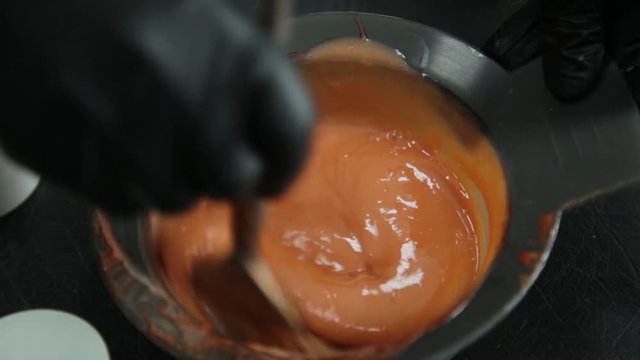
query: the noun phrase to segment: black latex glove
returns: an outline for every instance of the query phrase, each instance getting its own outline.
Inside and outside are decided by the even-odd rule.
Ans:
[[[0,141],[10,154],[47,177],[74,189],[99,205],[113,211],[128,211],[148,207],[171,209],[183,207],[197,196],[207,195],[219,198],[233,198],[251,190],[264,195],[275,194],[284,188],[298,169],[304,157],[312,123],[312,107],[297,75],[286,59],[271,46],[267,34],[263,34],[221,0],[7,0],[0,4],[1,83],[4,95],[0,101]]]
[[[623,72],[636,101],[640,103],[640,1],[608,0],[531,0],[501,26],[482,49],[509,70],[523,65],[542,52],[545,81],[548,88],[560,101],[576,101],[585,97],[596,87],[608,54],[619,66]]]

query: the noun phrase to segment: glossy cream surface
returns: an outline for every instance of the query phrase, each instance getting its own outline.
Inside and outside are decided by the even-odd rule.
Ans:
[[[499,248],[507,220],[507,203],[505,179],[497,156],[490,143],[472,121],[469,113],[447,94],[408,69],[393,52],[376,44],[359,40],[340,40],[320,47],[300,59],[300,65],[317,105],[318,119],[308,160],[301,174],[283,196],[268,202],[259,240],[261,252],[281,286],[301,312],[308,328],[317,335],[333,343],[350,346],[369,345],[403,345],[446,319],[473,291]],[[207,276],[198,273],[203,261],[221,261],[233,251],[228,204],[203,200],[187,213],[175,216],[154,215],[152,220],[156,249],[167,283],[182,303],[197,314],[213,294],[225,295],[218,289],[208,290],[200,284],[195,292],[195,280]]]

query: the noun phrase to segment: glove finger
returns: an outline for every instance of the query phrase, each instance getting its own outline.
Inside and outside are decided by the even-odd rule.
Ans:
[[[636,2],[622,2],[618,1],[613,3],[609,16],[611,27],[609,38],[610,50],[613,57],[623,73],[633,95],[637,103],[640,105],[640,3]]]
[[[102,208],[112,213],[130,213],[150,208],[171,211],[183,209],[194,200],[195,196],[182,177],[183,173],[176,168],[171,146],[167,143],[163,146],[147,146],[155,141],[141,140],[133,148],[116,146],[114,141],[105,137],[104,134],[88,133],[75,140],[80,143],[79,157],[74,160],[68,159],[76,175],[70,178],[68,173],[62,175],[62,182],[76,190]],[[153,138],[155,134],[146,136]],[[49,173],[55,175],[55,171]]]
[[[178,136],[187,150],[182,156],[190,180],[197,190],[218,198],[231,198],[250,193],[272,194],[283,188],[299,168],[305,155],[312,122],[312,108],[301,81],[283,54],[279,54],[248,20],[239,15],[235,10],[219,2],[217,7],[203,12],[215,18],[219,31],[204,46],[214,45],[215,57],[209,60],[209,69],[205,72],[206,86],[195,92],[203,95],[197,97],[192,117],[181,122],[183,133]],[[204,8],[210,3],[202,2]]]
[[[260,59],[253,68],[254,75],[252,89],[248,96],[252,99],[247,118],[246,131],[252,147],[260,157],[264,167],[258,186],[259,193],[269,196],[277,194],[285,188],[302,165],[307,154],[314,118],[314,111],[312,102],[304,85],[295,69],[284,56],[271,47],[263,45],[254,59]]]
[[[193,179],[197,182],[195,187],[202,189],[203,193],[214,198],[225,199],[237,199],[252,195],[257,187],[258,180],[262,172],[262,164],[259,158],[248,147],[243,144],[236,143],[226,151],[214,150],[210,152],[213,156],[207,157],[199,157],[203,161],[192,164],[195,166]]]
[[[482,48],[483,52],[495,60],[501,65],[508,70],[513,70],[526,64],[541,53],[543,41],[543,31],[542,22],[539,15],[541,10],[540,1],[533,0],[528,2],[504,22],[500,27],[487,41]]]
[[[550,92],[561,101],[577,101],[587,96],[597,84],[601,74],[604,62],[605,46],[605,37],[603,4],[601,0],[544,0],[543,8],[545,39],[543,54],[543,65],[545,82]]]
[[[245,20],[223,1],[209,0],[195,0],[184,2],[166,2],[161,5],[169,7],[163,11],[149,12],[131,31],[134,47],[152,71],[149,82],[135,92],[138,97],[129,109],[140,103],[145,105],[129,117],[145,123],[141,130],[154,130],[152,134],[137,134],[130,131],[126,143],[139,144],[128,156],[133,158],[133,168],[137,182],[144,190],[145,201],[164,208],[180,207],[194,196],[206,195],[218,198],[231,198],[245,192],[256,183],[260,170],[259,164],[240,133],[244,110],[238,106],[242,91],[245,68],[242,57],[244,48],[253,44],[254,34]]]
[[[185,150],[182,155],[182,160],[192,187],[200,193],[216,198],[237,198],[254,192],[262,172],[262,164],[259,158],[247,144],[241,132],[242,124],[243,109],[238,106],[237,91],[230,89],[228,93],[218,95],[218,101],[210,104],[209,109],[202,114],[203,118],[193,121],[186,121],[182,129],[183,134],[177,137],[182,141],[181,148]]]

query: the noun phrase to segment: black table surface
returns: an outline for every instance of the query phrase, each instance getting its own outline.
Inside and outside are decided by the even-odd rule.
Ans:
[[[547,265],[530,291],[510,315],[488,334],[458,355],[457,359],[640,359],[640,185],[629,187],[589,202],[567,212],[563,218],[556,244]],[[0,220],[0,317],[17,311],[35,308],[54,308],[77,314],[93,324],[105,338],[113,359],[159,360],[172,358],[151,343],[130,325],[113,302],[103,284],[97,269],[87,205],[53,185],[44,183],[23,206]],[[353,9],[391,14],[426,23],[443,29],[475,45],[480,45],[497,25],[524,1],[511,0],[497,1],[501,5],[492,9],[485,2],[457,0],[445,1],[322,1],[301,3],[298,12]]]

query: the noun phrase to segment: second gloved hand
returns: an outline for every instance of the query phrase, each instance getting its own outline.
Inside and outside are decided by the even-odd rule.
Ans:
[[[305,90],[294,69],[257,29],[221,0],[102,0],[89,2],[82,0],[9,0],[0,5],[0,43],[3,49],[0,71],[5,94],[0,103],[0,141],[10,154],[50,179],[74,189],[98,205],[114,211],[130,211],[148,207],[167,209],[181,208],[198,196],[206,195],[221,198],[234,198],[252,190],[269,196],[282,190],[300,167],[305,155],[312,124],[312,107]]]
[[[624,75],[631,91],[636,100],[640,105],[640,3],[636,1],[572,0],[530,0],[503,24],[487,42],[483,48],[486,53],[510,70],[523,65],[540,53],[542,54],[545,79],[548,88],[560,101],[578,101],[585,97],[597,86],[607,54],[617,63]]]

